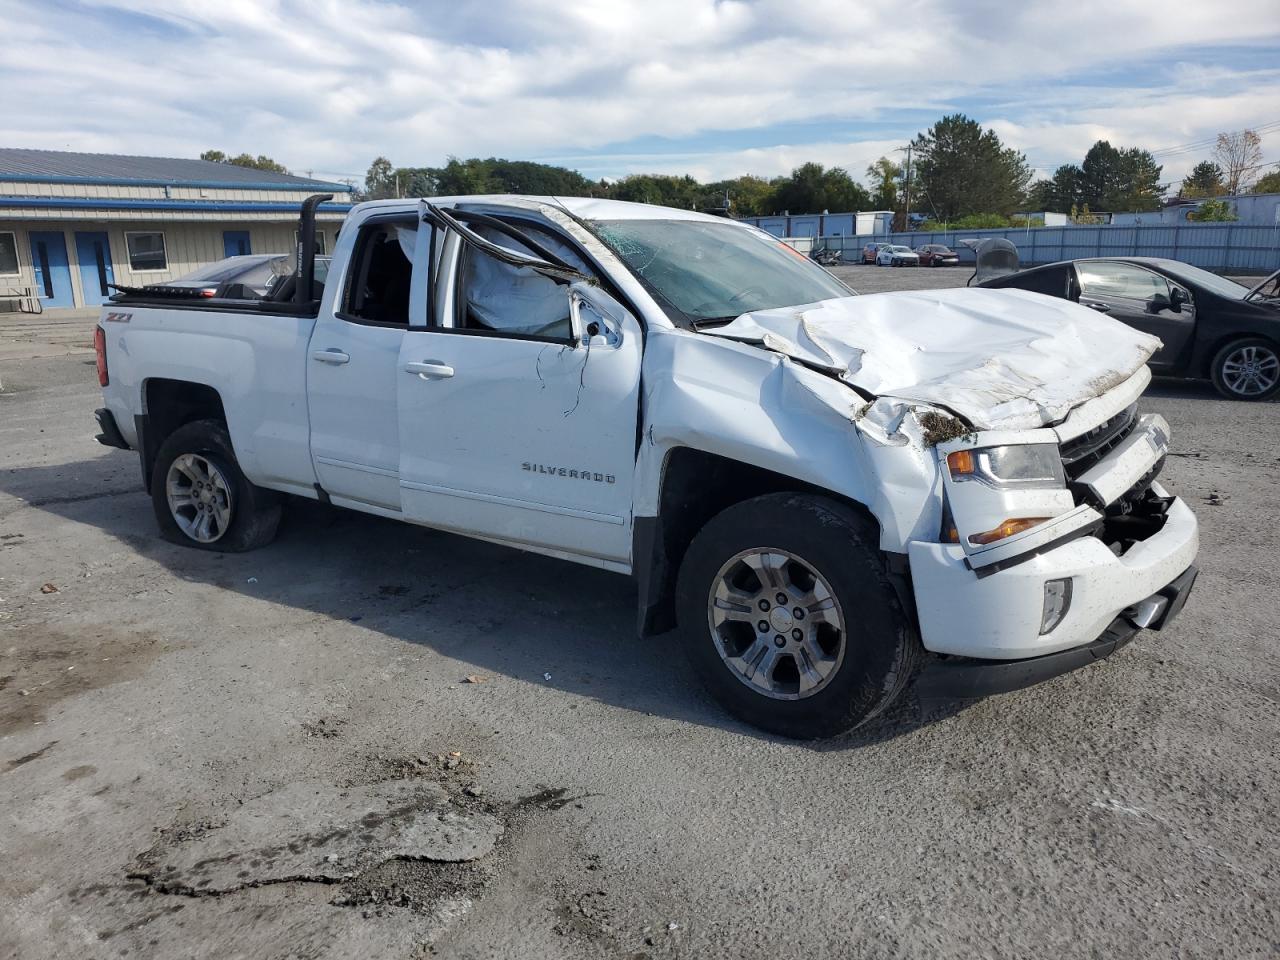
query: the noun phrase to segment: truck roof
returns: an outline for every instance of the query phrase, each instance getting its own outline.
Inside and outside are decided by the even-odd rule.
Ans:
[[[532,208],[545,206],[560,207],[585,220],[698,220],[712,222],[732,222],[723,217],[695,211],[642,203],[596,198],[511,195],[466,195],[424,198],[437,205],[452,206],[460,203],[477,204],[494,204]],[[418,198],[370,201],[357,205],[352,212],[357,213],[373,207],[382,210],[409,210],[417,208]]]

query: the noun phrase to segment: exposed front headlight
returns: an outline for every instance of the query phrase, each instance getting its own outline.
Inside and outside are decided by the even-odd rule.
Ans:
[[[1065,486],[1065,476],[1058,447],[1053,444],[1025,444],[956,451],[948,455],[947,464],[953,481],[976,480],[993,487],[1006,488],[1046,488],[1059,489]]]

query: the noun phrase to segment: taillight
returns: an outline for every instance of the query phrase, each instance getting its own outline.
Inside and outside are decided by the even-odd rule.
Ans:
[[[95,327],[94,342],[98,378],[101,388],[109,385],[109,378],[106,354],[105,337],[105,332],[102,326]]]

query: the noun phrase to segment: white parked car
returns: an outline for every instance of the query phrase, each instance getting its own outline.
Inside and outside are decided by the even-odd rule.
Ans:
[[[1145,628],[1159,629],[1180,611],[1196,575],[1197,523],[1191,510],[1156,481],[1170,442],[1167,422],[1136,412],[1157,340],[1072,302],[1014,290],[959,289],[857,296],[818,266],[758,229],[696,212],[603,200],[480,196],[362,203],[350,213],[319,300],[305,262],[292,299],[243,302],[121,294],[106,305],[95,336],[104,401],[100,442],[137,451],[162,534],[199,550],[246,551],[272,540],[287,495],[446,530],[634,577],[642,636],[678,628],[678,643],[712,693],[734,714],[767,730],[801,738],[835,734],[881,713],[915,681],[922,696],[984,696],[1025,686],[1106,657]]]
[[[881,248],[876,255],[876,265],[897,267],[908,266],[919,266],[919,256],[909,247],[902,245],[888,245]]]

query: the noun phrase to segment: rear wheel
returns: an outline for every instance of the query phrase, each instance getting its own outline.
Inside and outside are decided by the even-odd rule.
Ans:
[[[263,546],[274,538],[281,515],[281,495],[253,485],[239,469],[225,425],[215,419],[190,422],[174,431],[161,445],[151,474],[151,491],[154,509],[162,534],[173,542],[211,551],[242,552]]]
[[[1280,348],[1263,338],[1243,338],[1226,345],[1215,355],[1210,371],[1213,384],[1221,394],[1231,399],[1244,400],[1263,400],[1275,395],[1280,388]]]
[[[777,493],[732,506],[711,520],[693,540],[681,568],[678,592],[679,627],[687,656],[712,695],[734,715],[753,725],[791,738],[814,738],[835,735],[868,720],[894,701],[909,682],[920,656],[920,647],[885,572],[874,525],[848,507],[822,497]]]

